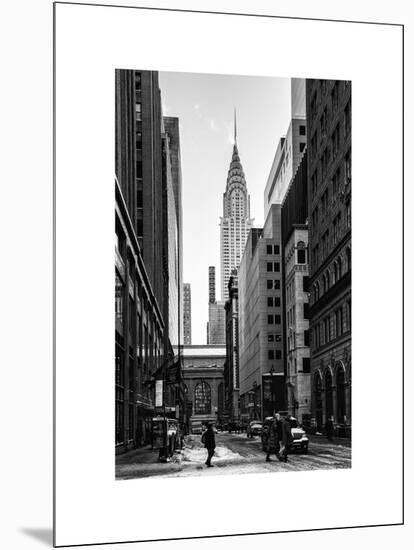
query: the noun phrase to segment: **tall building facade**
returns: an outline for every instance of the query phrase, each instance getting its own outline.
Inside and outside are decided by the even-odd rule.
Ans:
[[[239,342],[238,309],[238,279],[237,270],[233,269],[228,283],[229,289],[229,297],[225,304],[226,340],[226,360],[224,370],[224,388],[226,417],[231,421],[239,421],[240,417],[240,396],[239,392],[240,384],[239,361]]]
[[[161,100],[157,73],[147,71],[115,70],[115,344],[115,435],[116,451],[120,452],[151,442],[151,419],[157,411],[155,399],[155,380],[163,380],[163,403],[174,409],[182,395],[179,390],[180,380],[178,376],[169,377],[171,366],[177,372],[170,337],[178,333],[178,267],[180,260],[178,253],[178,231],[169,146],[164,129],[161,110]]]
[[[225,305],[224,301],[216,301],[216,291],[215,266],[209,266],[209,275],[208,279],[209,293],[208,314],[207,331],[207,345],[225,345],[225,311],[224,307]]]
[[[232,270],[239,267],[248,235],[254,221],[250,217],[250,197],[247,191],[247,186],[242,166],[240,160],[237,144],[236,119],[235,121],[234,142],[232,158],[228,172],[226,187],[226,191],[223,195],[223,215],[220,219],[221,285],[221,300],[224,302],[228,297],[228,283]]]
[[[306,80],[306,102],[308,126],[308,183],[309,205],[310,279],[311,298],[310,317],[311,345],[312,414],[317,429],[322,429],[329,418],[333,420],[337,433],[349,435],[351,430],[351,137],[351,81]]]
[[[308,225],[295,225],[285,245],[284,253],[285,271],[285,316],[286,330],[285,334],[286,350],[286,374],[287,396],[287,409],[290,414],[295,417],[304,425],[310,427],[311,413],[310,346],[309,327],[309,291],[308,252]]]
[[[270,209],[264,228],[253,228],[250,232],[240,266],[238,279],[240,394],[241,421],[253,418],[270,416],[274,410],[285,410],[285,378],[283,348],[282,260],[281,215],[281,205],[273,204]]]
[[[311,413],[310,339],[309,324],[309,262],[308,229],[307,170],[307,153],[305,148],[304,154],[288,189],[282,205],[282,221],[283,259],[284,268],[283,273],[284,303],[284,335],[286,363],[286,382],[287,410],[305,426],[310,427]]]
[[[192,345],[192,338],[191,315],[191,285],[188,283],[184,283],[183,286],[183,345]]]

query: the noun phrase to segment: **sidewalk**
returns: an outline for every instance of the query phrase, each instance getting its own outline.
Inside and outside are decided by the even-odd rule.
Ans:
[[[158,475],[181,470],[181,453],[175,453],[168,462],[162,463],[158,461],[159,453],[158,449],[152,450],[150,445],[115,456],[116,457],[116,479],[126,479],[146,477],[156,475]]]
[[[328,445],[338,445],[346,447],[351,447],[351,439],[347,438],[343,438],[335,437],[331,440],[333,441],[328,441],[327,437],[325,435],[321,435],[311,434],[307,433],[306,435],[311,443],[323,444]]]

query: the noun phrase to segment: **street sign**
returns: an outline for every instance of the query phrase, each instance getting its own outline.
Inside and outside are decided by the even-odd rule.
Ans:
[[[156,380],[155,391],[155,406],[158,407],[162,407],[163,403],[163,380]]]

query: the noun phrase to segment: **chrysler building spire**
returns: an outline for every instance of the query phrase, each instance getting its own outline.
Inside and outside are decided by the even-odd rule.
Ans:
[[[236,108],[234,108],[234,144],[237,148],[237,134],[236,117]]]
[[[250,198],[247,191],[247,186],[243,169],[240,159],[237,143],[237,132],[236,109],[234,109],[234,143],[232,156],[228,172],[225,192],[223,195],[223,215],[220,219],[221,249],[221,299],[226,300],[228,296],[228,282],[233,269],[238,269],[244,250],[246,241],[253,222],[250,216]]]

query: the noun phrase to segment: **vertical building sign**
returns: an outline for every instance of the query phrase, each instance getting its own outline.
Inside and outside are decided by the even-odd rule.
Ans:
[[[155,407],[162,407],[163,405],[163,380],[156,380],[155,393]]]

